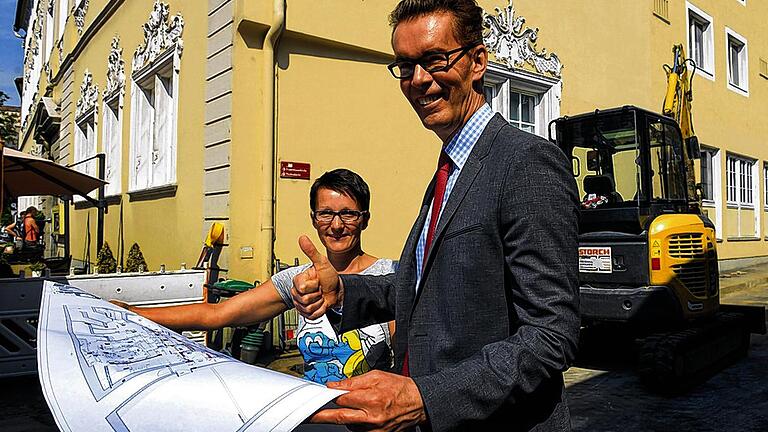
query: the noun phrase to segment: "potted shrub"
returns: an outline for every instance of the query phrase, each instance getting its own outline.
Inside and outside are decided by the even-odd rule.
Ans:
[[[96,267],[99,274],[110,273],[115,273],[117,267],[117,263],[115,258],[108,243],[105,241],[102,247],[98,254],[97,259]]]
[[[46,266],[43,262],[39,261],[38,262],[32,263],[29,267],[30,270],[32,274],[32,277],[41,277],[44,270],[45,270]]]
[[[128,272],[133,272],[146,271],[148,270],[146,262],[138,244],[134,243],[131,248],[129,252],[127,257],[125,271]]]

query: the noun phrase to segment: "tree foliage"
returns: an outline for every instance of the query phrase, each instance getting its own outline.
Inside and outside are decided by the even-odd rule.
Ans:
[[[13,111],[8,111],[0,110],[0,141],[6,146],[14,148],[17,148],[19,129],[19,114]],[[0,91],[0,107],[5,106],[5,102],[10,98],[6,93]]]
[[[142,253],[138,244],[134,243],[131,248],[128,254],[126,262],[125,272],[137,272],[141,269],[147,271],[148,269],[147,264]]]
[[[102,247],[98,254],[96,266],[99,273],[112,273],[116,272],[117,262],[109,245],[106,241]]]

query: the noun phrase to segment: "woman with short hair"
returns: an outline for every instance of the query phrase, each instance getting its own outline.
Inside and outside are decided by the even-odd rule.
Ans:
[[[396,264],[390,259],[380,259],[364,252],[361,245],[361,236],[370,221],[370,194],[368,186],[360,176],[348,169],[337,169],[325,173],[315,181],[310,190],[311,219],[330,262],[340,274],[359,274],[378,275],[392,273]],[[320,383],[345,379],[375,369],[389,369],[391,365],[391,336],[394,331],[394,322],[376,324],[341,334],[337,334],[326,315],[314,320],[306,320],[300,316],[297,332],[297,345],[304,358],[305,379]],[[283,270],[272,276],[269,281],[218,304],[207,303],[165,307],[137,308],[118,301],[111,301],[168,328],[188,330],[197,329],[203,330],[234,326],[244,326],[266,321],[294,307],[290,292],[294,277],[312,264],[307,264]]]

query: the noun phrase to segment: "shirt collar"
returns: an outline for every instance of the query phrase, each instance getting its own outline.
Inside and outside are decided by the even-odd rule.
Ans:
[[[471,116],[469,120],[453,138],[445,145],[444,150],[451,159],[458,170],[462,169],[468,158],[471,151],[485,128],[492,117],[494,112],[486,102]]]

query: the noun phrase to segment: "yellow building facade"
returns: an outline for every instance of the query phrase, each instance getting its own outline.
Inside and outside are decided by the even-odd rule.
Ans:
[[[309,217],[308,194],[311,181],[332,168],[347,167],[361,174],[372,188],[371,222],[364,236],[364,248],[374,255],[397,258],[435,165],[440,141],[422,127],[386,66],[392,59],[387,15],[396,1],[220,0],[18,0],[17,23],[26,33],[21,143],[24,150],[44,154],[68,166],[104,152],[107,189],[104,239],[112,245],[139,243],[151,269],[194,263],[209,225],[220,221],[226,228],[226,246],[219,263],[232,278],[263,280],[273,272],[276,258],[285,263],[306,262],[295,241],[300,234],[314,234]],[[516,126],[547,137],[549,122],[560,116],[630,104],[659,112],[667,82],[661,65],[672,61],[672,45],[681,43],[702,68],[694,76],[694,125],[705,152],[698,170],[706,194],[705,206],[717,229],[724,266],[745,265],[767,257],[768,125],[762,120],[768,116],[768,38],[763,30],[768,6],[755,0],[649,0],[626,2],[596,0],[586,4],[561,0],[482,0],[492,63],[485,83],[490,105]],[[97,211],[91,203],[76,199],[70,206],[70,250],[75,259],[96,261],[95,247]],[[309,181],[286,172],[296,164],[309,164]],[[97,162],[75,165],[97,175]]]

